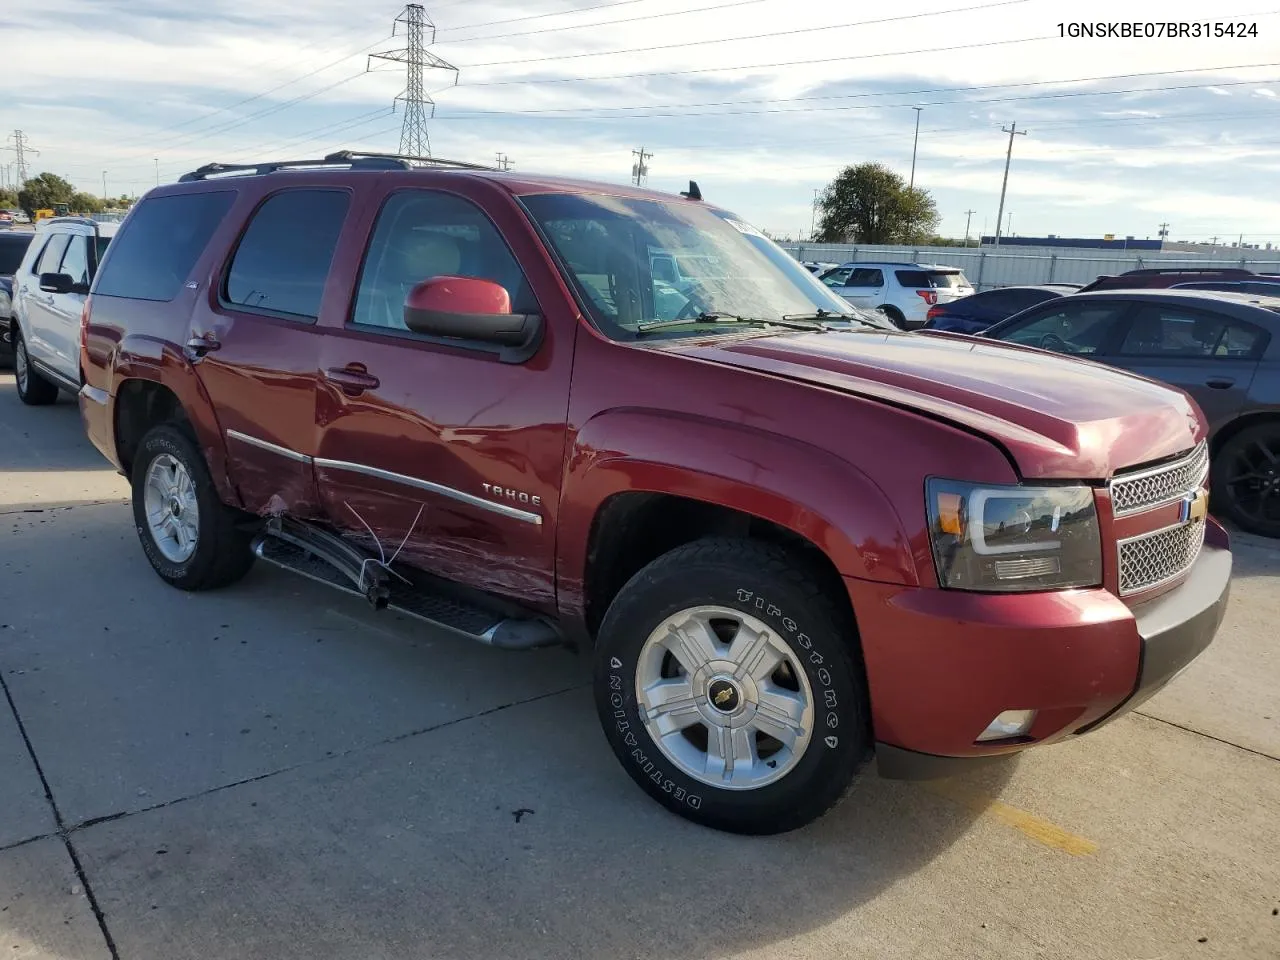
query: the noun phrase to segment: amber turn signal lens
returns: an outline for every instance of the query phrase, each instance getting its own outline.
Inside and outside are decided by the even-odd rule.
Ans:
[[[962,513],[964,498],[958,493],[939,493],[937,503],[939,528],[942,532],[959,537],[964,533]]]

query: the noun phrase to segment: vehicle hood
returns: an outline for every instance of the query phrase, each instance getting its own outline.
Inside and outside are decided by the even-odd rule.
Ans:
[[[1197,444],[1207,433],[1207,424],[1197,405],[1183,391],[1121,370],[1036,349],[943,333],[857,331],[769,336],[729,341],[667,341],[662,348],[698,359],[779,376],[912,409],[986,435],[1005,447],[1024,478],[1107,479],[1117,470],[1175,455]]]

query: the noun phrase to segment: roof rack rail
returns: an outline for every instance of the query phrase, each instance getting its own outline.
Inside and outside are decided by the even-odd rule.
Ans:
[[[285,161],[274,161],[246,164],[228,164],[213,162],[181,176],[178,182],[190,182],[237,175],[261,175],[287,169],[319,168],[341,166],[351,169],[374,170],[412,169],[436,167],[478,170],[494,170],[494,167],[440,158],[346,150],[340,150],[318,159]]]

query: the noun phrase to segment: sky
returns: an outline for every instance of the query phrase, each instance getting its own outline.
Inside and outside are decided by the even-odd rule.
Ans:
[[[1109,0],[903,0],[890,4],[763,0],[443,0],[423,4],[436,29],[430,52],[458,70],[427,69],[424,80],[436,106],[428,127],[435,156],[489,164],[502,151],[516,170],[627,182],[636,149],[650,152],[648,187],[675,192],[697,179],[703,195],[775,235],[803,237],[813,223],[813,197],[846,165],[874,160],[910,178],[915,143],[915,183],[933,195],[947,236],[994,232],[1011,123],[1028,135],[1014,137],[1004,229],[1018,235],[1152,237],[1168,222],[1170,239],[1280,244],[1280,0]],[[6,65],[0,77],[0,138],[20,128],[39,155],[28,158],[33,171],[50,170],[95,193],[137,194],[205,163],[307,158],[342,148],[396,151],[400,141],[404,66],[367,56],[404,48],[403,5],[387,0],[202,0],[45,0],[0,11]],[[1066,22],[1112,23],[1246,26],[1256,37],[1070,37]],[[0,152],[0,177],[15,155]]]

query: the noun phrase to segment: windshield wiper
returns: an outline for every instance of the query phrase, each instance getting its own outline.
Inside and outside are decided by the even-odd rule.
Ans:
[[[673,326],[686,326],[690,324],[758,324],[768,326],[782,326],[794,330],[811,330],[818,333],[827,333],[827,325],[822,323],[819,317],[814,315],[811,321],[808,314],[801,314],[794,316],[784,316],[777,320],[766,320],[762,317],[750,316],[740,316],[736,314],[700,314],[687,317],[683,320],[651,320],[647,323],[636,326],[636,333],[647,333],[651,330],[658,330]],[[824,316],[836,316],[827,312],[822,311]]]
[[[721,312],[703,312],[692,317],[650,321],[640,323],[635,330],[639,333],[675,326],[681,326],[702,323],[763,323],[767,321]]]
[[[816,321],[824,331],[836,329],[830,326],[830,322],[852,321],[878,329],[885,329],[891,326],[888,322],[882,323],[868,317],[861,313],[840,314],[819,308],[813,313],[783,315],[782,320],[799,322]]]

